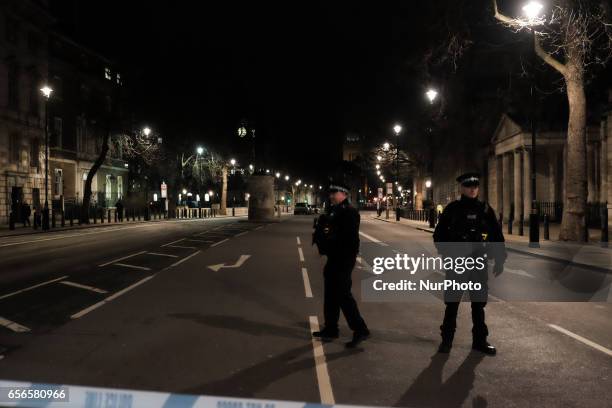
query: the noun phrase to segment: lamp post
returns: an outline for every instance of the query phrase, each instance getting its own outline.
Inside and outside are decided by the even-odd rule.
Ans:
[[[529,217],[529,247],[539,247],[539,216],[537,207],[536,184],[536,131],[537,125],[536,120],[537,100],[535,92],[536,84],[535,65],[537,56],[535,50],[536,34],[532,28],[532,41],[534,49],[532,55],[532,63],[531,86],[530,93],[532,106],[531,119],[531,164],[530,168],[531,188],[531,211]],[[540,23],[539,17],[543,8],[542,4],[536,1],[531,1],[524,5],[522,9],[528,20],[528,25],[533,26]]]
[[[395,177],[396,185],[400,184],[399,183],[399,135],[402,129],[402,125],[396,124],[393,129],[395,133],[396,137],[396,153],[395,162],[396,172]],[[397,199],[394,199],[396,217],[396,221],[400,221],[400,210]]]
[[[433,116],[430,125],[430,134],[428,140],[429,140],[430,160],[428,166],[427,172],[429,177],[433,177],[433,155],[434,157],[433,150],[433,138],[431,133],[433,132]],[[427,98],[432,106],[438,95],[438,91],[430,87],[425,94]],[[433,207],[434,203],[433,202],[433,190],[429,190],[432,181],[428,180],[425,184],[429,183],[428,189],[427,194],[428,192],[427,198],[429,201],[429,192],[431,195],[431,206]]]
[[[49,185],[48,181],[49,171],[49,141],[48,118],[48,109],[49,101],[51,94],[53,90],[50,86],[46,85],[39,89],[45,98],[45,200],[43,209],[42,222],[42,230],[49,230],[49,210],[48,195]]]

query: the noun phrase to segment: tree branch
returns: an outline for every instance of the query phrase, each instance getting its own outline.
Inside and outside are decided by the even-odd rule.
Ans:
[[[498,9],[497,2],[496,0],[492,0],[494,9],[494,17],[501,22],[507,24],[511,26],[516,26],[517,24],[516,20],[505,15],[500,13]]]
[[[534,32],[534,48],[537,55],[545,62],[556,70],[564,76],[567,70],[565,65],[559,61],[550,54],[543,49],[537,36]]]

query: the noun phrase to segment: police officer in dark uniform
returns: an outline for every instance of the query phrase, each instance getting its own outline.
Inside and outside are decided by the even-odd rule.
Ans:
[[[461,185],[461,198],[447,205],[443,212],[435,229],[433,239],[443,256],[445,247],[448,252],[470,243],[472,250],[479,247],[473,255],[483,255],[490,252],[491,258],[495,259],[494,273],[497,277],[503,270],[503,266],[506,256],[503,233],[492,208],[486,203],[478,199],[480,177],[478,173],[468,173],[458,176],[457,180]],[[470,293],[473,326],[472,330],[473,338],[472,349],[491,355],[496,355],[496,349],[487,342],[488,329],[485,323],[485,307],[488,294],[487,289],[487,267],[480,276],[476,276],[476,280],[483,284],[483,290],[478,293]],[[463,292],[445,292],[446,309],[441,329],[442,342],[437,350],[442,353],[449,353],[452,346],[456,325],[456,319],[459,305]],[[453,274],[457,277],[462,277],[467,280],[466,275]],[[484,247],[493,248],[485,253]],[[454,271],[447,271],[447,276]]]
[[[318,246],[321,253],[327,255],[327,262],[324,268],[324,312],[325,322],[324,327],[321,331],[313,332],[312,336],[328,340],[339,338],[338,322],[341,309],[349,326],[354,331],[352,340],[345,345],[350,348],[354,347],[369,337],[370,333],[358,309],[357,304],[351,292],[352,283],[351,276],[359,249],[359,232],[360,216],[357,210],[348,201],[349,188],[345,183],[335,182],[329,186],[330,207],[327,214],[321,216],[321,222],[325,221],[324,233],[318,238],[312,238]]]

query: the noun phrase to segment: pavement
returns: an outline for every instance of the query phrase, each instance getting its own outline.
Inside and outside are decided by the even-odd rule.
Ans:
[[[325,260],[311,245],[312,216],[288,216],[272,223],[254,223],[235,218],[169,221],[0,238],[0,379],[178,393],[299,401],[314,403],[420,407],[600,407],[609,406],[612,395],[612,323],[609,284],[602,295],[582,302],[509,301],[504,292],[496,292],[486,309],[491,341],[498,349],[497,357],[485,356],[470,349],[471,342],[469,305],[461,305],[455,344],[450,355],[436,354],[444,305],[433,296],[426,301],[364,301],[361,286],[373,277],[371,267],[376,257],[391,257],[403,252],[431,252],[431,233],[362,216],[360,257],[353,274],[353,290],[373,337],[354,350],[343,347],[351,332],[341,320],[341,340],[323,344],[309,335],[322,324],[323,268]],[[517,252],[510,260],[503,277],[509,286],[536,293],[553,273],[595,274],[600,273]]]

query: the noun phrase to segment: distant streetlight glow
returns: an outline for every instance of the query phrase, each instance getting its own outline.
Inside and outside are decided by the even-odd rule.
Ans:
[[[40,90],[45,98],[49,99],[51,94],[53,91],[53,90],[50,86],[46,85],[40,89]]]
[[[378,173],[376,174],[380,176],[381,175],[381,171],[379,169],[376,173]]]
[[[289,175],[286,175],[285,178],[286,182],[287,181],[290,179]]]
[[[204,151],[204,148],[202,147],[197,147],[197,153],[200,155],[202,155]]]
[[[236,161],[235,159],[231,159],[230,162],[230,163],[233,167],[234,165],[235,167]]]
[[[149,136],[151,133],[151,129],[149,127],[145,127],[143,130],[143,132],[145,136]]]
[[[429,89],[426,93],[427,98],[429,99],[430,103],[433,103],[436,98],[438,94],[438,92],[437,91],[433,89]]]
[[[396,124],[393,129],[396,134],[399,134],[402,130],[402,126],[398,124]]]
[[[376,164],[375,168],[378,170],[379,168],[380,170],[380,164]]]
[[[249,168],[252,172],[254,169],[254,168],[253,164],[249,164]]]
[[[377,155],[377,161],[381,161],[382,159],[383,158],[379,155]]]
[[[386,151],[388,151],[390,147],[390,144],[387,142],[386,141],[383,145],[383,149]]]
[[[276,178],[280,178],[280,173],[278,172],[275,174]]]
[[[432,183],[431,180],[427,180],[425,183],[426,188],[431,188]]]

